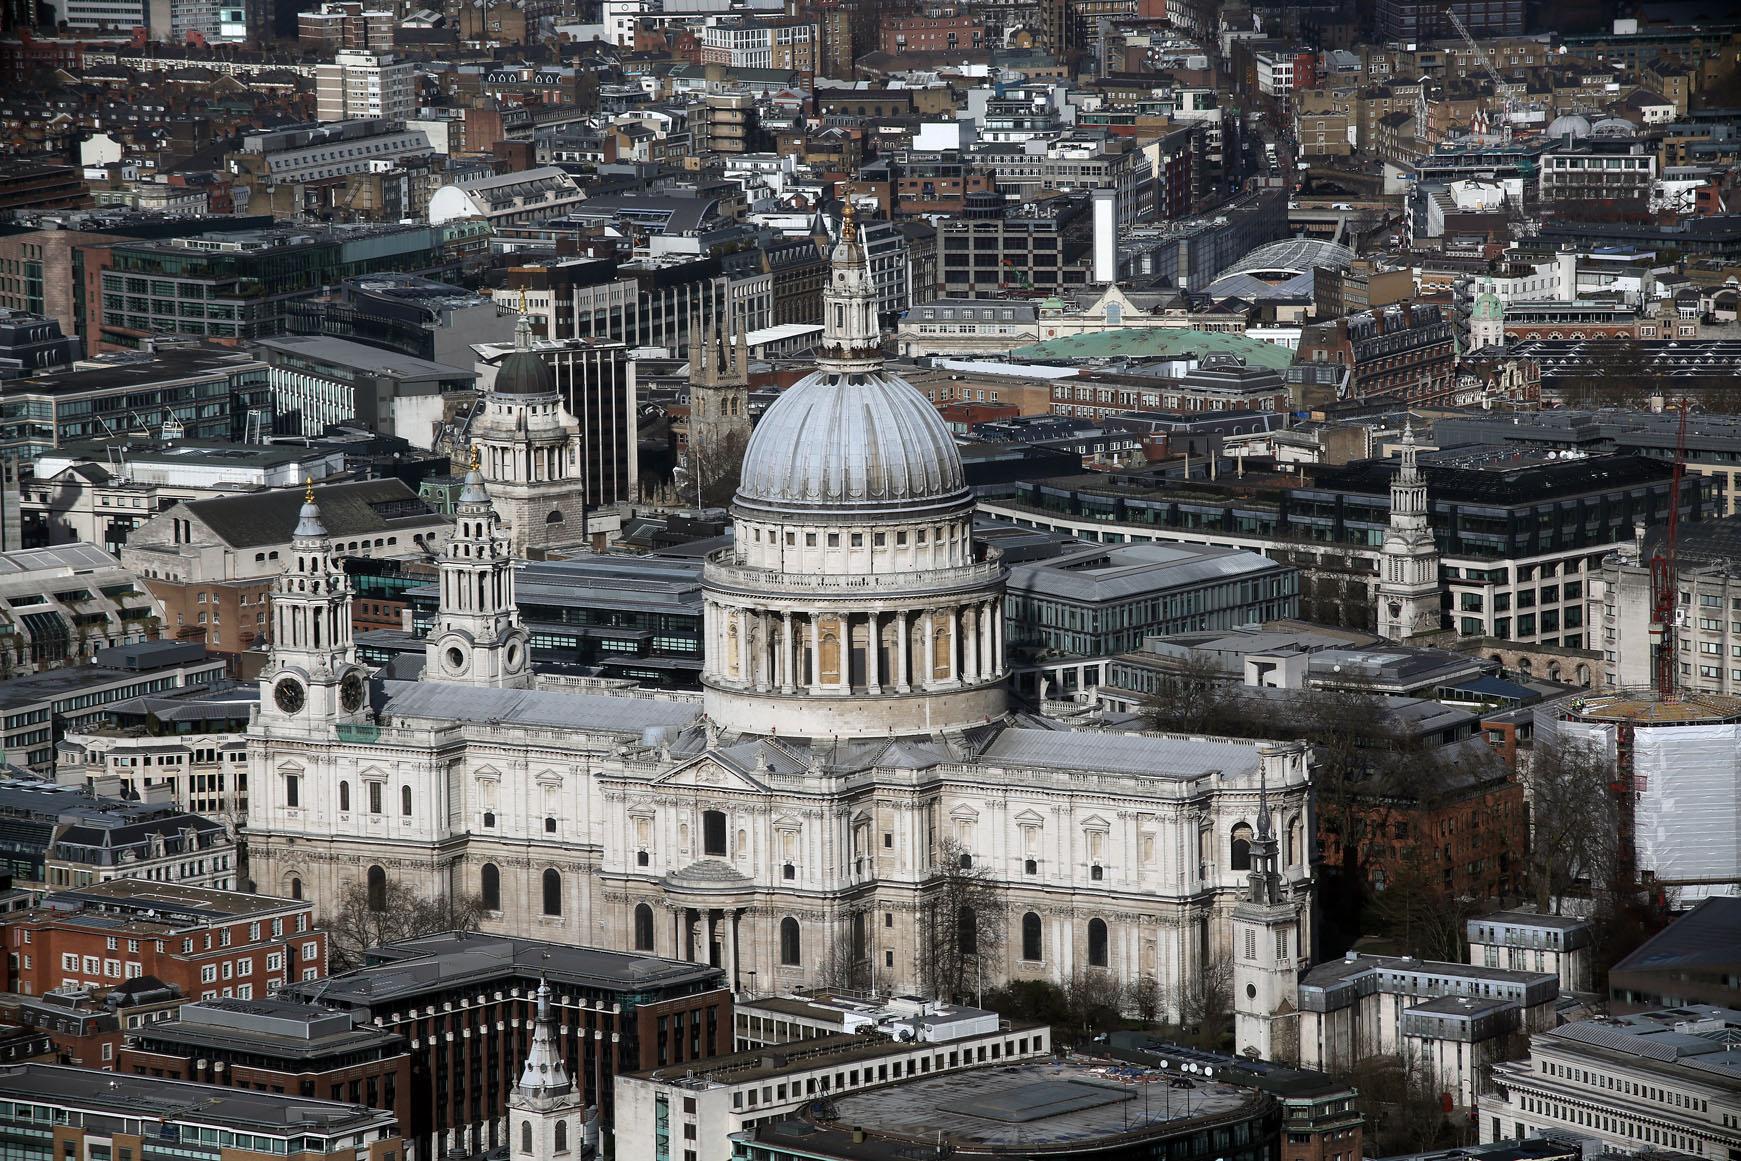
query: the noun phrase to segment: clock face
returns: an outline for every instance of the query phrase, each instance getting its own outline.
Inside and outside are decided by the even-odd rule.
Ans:
[[[365,694],[365,685],[360,674],[354,671],[347,674],[342,680],[340,686],[340,699],[342,708],[348,712],[355,712],[363,705]]]
[[[293,678],[287,678],[277,684],[274,689],[274,700],[279,709],[288,714],[295,714],[303,708],[306,698],[302,684]]]

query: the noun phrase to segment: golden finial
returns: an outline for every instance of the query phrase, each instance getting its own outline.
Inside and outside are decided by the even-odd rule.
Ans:
[[[520,291],[520,313],[523,315],[527,313],[528,307],[527,291],[523,286]]]
[[[845,199],[842,214],[842,240],[849,242],[856,239],[856,212],[854,204],[851,199],[851,189],[849,185],[845,191]]]
[[[305,476],[306,481],[305,494],[305,503],[311,504],[314,503],[314,483],[311,474]]]
[[[471,445],[470,454],[470,469],[477,472],[480,468],[480,451],[479,446],[475,442]]]

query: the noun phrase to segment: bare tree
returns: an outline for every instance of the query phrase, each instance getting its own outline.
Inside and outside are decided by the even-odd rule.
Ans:
[[[1477,901],[1458,898],[1445,883],[1437,864],[1421,857],[1399,860],[1380,891],[1373,893],[1371,912],[1387,936],[1407,953],[1426,960],[1457,963],[1464,962],[1467,951],[1466,922],[1481,909]]]
[[[443,894],[431,897],[420,896],[400,879],[388,879],[377,900],[371,900],[369,888],[364,881],[353,881],[341,893],[335,911],[321,921],[328,934],[334,971],[350,970],[364,965],[367,950],[445,931],[476,931],[484,910],[481,898]]]
[[[1613,873],[1618,837],[1618,803],[1612,787],[1617,777],[1613,761],[1596,747],[1561,737],[1538,739],[1529,764],[1526,782],[1532,826],[1530,850],[1531,877],[1539,909],[1544,913],[1558,913],[1564,896],[1580,882],[1588,883],[1593,895],[1606,888]]]
[[[873,983],[864,935],[864,911],[856,911],[847,913],[845,923],[837,926],[826,948],[826,957],[819,966],[818,981],[823,988],[857,991],[869,991]]]
[[[1357,1090],[1356,1106],[1365,1118],[1367,1143],[1374,1154],[1387,1156],[1423,1152],[1438,1146],[1452,1134],[1431,1078],[1411,1060],[1395,1056],[1375,1056],[1361,1060],[1350,1069],[1347,1078]]]
[[[922,892],[920,923],[920,965],[923,984],[934,999],[966,1000],[982,990],[989,967],[995,984],[995,967],[1003,933],[1002,896],[992,876],[954,839],[939,841],[931,875]]]
[[[1221,1050],[1229,1046],[1233,1038],[1234,1019],[1233,1002],[1233,967],[1231,959],[1225,956],[1215,956],[1205,963],[1197,976],[1183,985],[1178,997],[1182,1041],[1200,1047]]]
[[[1125,987],[1106,969],[1089,969],[1074,973],[1065,981],[1063,991],[1072,1029],[1078,1033],[1078,1042],[1089,1041],[1098,1031],[1120,1024],[1125,1001]]]
[[[1161,731],[1194,734],[1236,734],[1241,732],[1240,698],[1229,678],[1211,658],[1192,652],[1160,676],[1154,693],[1149,697],[1145,709],[1154,728]]]

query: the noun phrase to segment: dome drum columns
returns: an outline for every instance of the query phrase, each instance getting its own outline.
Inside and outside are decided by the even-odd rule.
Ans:
[[[973,595],[954,603],[918,609],[783,609],[709,602],[705,613],[710,655],[724,659],[710,674],[711,684],[744,692],[827,697],[921,693],[965,688],[1001,680],[1003,648],[1002,595]]]

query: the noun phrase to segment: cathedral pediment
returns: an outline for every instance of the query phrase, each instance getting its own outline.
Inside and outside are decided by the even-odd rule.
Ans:
[[[768,793],[768,787],[747,773],[711,754],[706,754],[673,770],[655,781],[652,785],[665,789],[679,788],[762,793]]]

